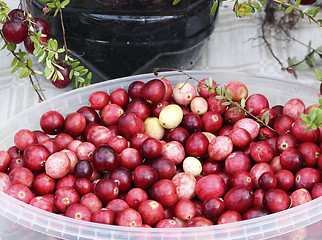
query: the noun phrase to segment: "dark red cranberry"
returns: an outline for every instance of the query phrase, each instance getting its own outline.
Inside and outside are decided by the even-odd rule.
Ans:
[[[225,204],[227,209],[232,210],[234,210],[242,214],[243,213],[247,211],[252,206],[254,198],[253,193],[253,191],[247,187],[243,186],[238,186],[240,187],[236,187],[232,188],[225,194],[224,199]]]
[[[94,150],[93,154],[92,163],[95,168],[100,171],[111,171],[118,167],[119,165],[119,158],[117,153],[112,147],[105,145],[101,145]]]
[[[117,184],[114,180],[110,179],[102,179],[98,181],[94,189],[94,193],[103,201],[109,201],[114,199],[118,196],[119,192],[119,188]]]
[[[263,201],[265,208],[269,210],[269,211],[273,213],[285,210],[289,208],[290,202],[289,197],[286,193],[286,192],[280,189],[276,188],[275,189],[271,189],[269,190],[264,194]]]
[[[93,171],[92,166],[90,162],[90,161],[83,159],[77,162],[74,168],[74,173],[76,178],[85,178],[89,179],[92,175]]]
[[[111,172],[109,178],[112,179],[118,184],[120,193],[121,192],[127,192],[132,186],[133,181],[132,178],[132,171],[126,168],[122,167],[118,167]]]
[[[158,175],[157,171],[153,168],[147,165],[141,165],[137,167],[136,167],[133,172],[133,181],[134,185],[138,187],[143,189],[147,189],[151,187],[158,179]]]

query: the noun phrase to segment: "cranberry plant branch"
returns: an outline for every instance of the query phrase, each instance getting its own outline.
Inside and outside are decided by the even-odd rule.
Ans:
[[[216,88],[213,88],[213,80],[210,78],[207,79],[210,81],[205,81],[205,83],[201,82],[201,81],[190,74],[181,69],[163,68],[155,68],[154,71],[153,71],[155,75],[158,75],[158,71],[161,70],[174,70],[187,76],[188,80],[191,79],[197,82],[202,84],[212,93],[217,93],[216,98],[219,99],[223,99],[227,102],[223,102],[222,105],[227,105],[225,106],[231,105],[235,106],[235,107],[255,120],[261,125],[266,127],[275,132],[275,130],[268,125],[269,117],[268,112],[265,113],[262,117],[258,117],[251,113],[251,109],[247,110],[245,107],[245,103],[246,99],[242,99],[240,103],[232,100],[232,96],[233,95],[229,94],[229,90],[224,87],[226,86],[220,87],[217,84]],[[230,109],[234,111],[234,108]]]

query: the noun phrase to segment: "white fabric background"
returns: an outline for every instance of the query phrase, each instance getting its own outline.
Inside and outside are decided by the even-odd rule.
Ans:
[[[224,2],[220,8],[214,32],[207,42],[205,51],[201,58],[193,67],[193,69],[237,71],[258,74],[290,79],[314,86],[318,88],[319,84],[312,70],[298,71],[298,80],[292,75],[280,70],[280,66],[272,56],[264,45],[262,40],[257,38],[260,34],[260,25],[259,14],[255,14],[250,17],[241,18],[237,18],[232,11],[232,3]],[[38,98],[33,89],[28,79],[19,79],[18,73],[12,74],[10,64],[12,59],[6,50],[0,51],[0,122],[8,119],[27,108],[38,103]],[[309,24],[307,20],[301,20],[296,27],[291,33],[297,39],[305,43],[312,39],[314,47],[322,45],[322,30],[315,23]],[[288,57],[296,56],[300,60],[306,53],[306,48],[293,43],[277,41],[273,36],[267,40],[271,42],[272,48],[282,61],[286,61]],[[65,90],[57,89],[51,85],[51,83],[43,77],[39,77],[42,87],[44,88],[47,99],[70,89]],[[8,0],[6,1],[10,8],[14,8],[18,6],[18,0]]]

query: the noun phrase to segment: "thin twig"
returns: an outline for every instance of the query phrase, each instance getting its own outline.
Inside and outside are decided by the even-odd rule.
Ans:
[[[68,51],[66,38],[65,33],[65,28],[63,22],[63,16],[62,9],[59,9],[61,24],[62,30],[62,34],[64,43],[65,53],[66,51],[65,60],[69,59],[68,58]]]

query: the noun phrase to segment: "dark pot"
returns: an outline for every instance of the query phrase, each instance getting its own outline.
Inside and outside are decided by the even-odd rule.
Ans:
[[[69,5],[63,11],[64,23],[68,47],[78,59],[96,75],[91,82],[97,82],[113,78],[143,73],[152,72],[154,67],[164,67],[179,68],[191,61],[196,62],[202,54],[206,41],[213,31],[217,13],[213,16],[209,15],[213,0],[196,0],[182,1],[177,5],[173,6],[171,0],[89,0],[71,0]],[[51,25],[52,37],[57,39],[62,45],[62,32],[59,17],[48,17],[47,21]],[[33,13],[36,17],[42,16],[42,9],[46,5],[38,0],[33,0]]]

